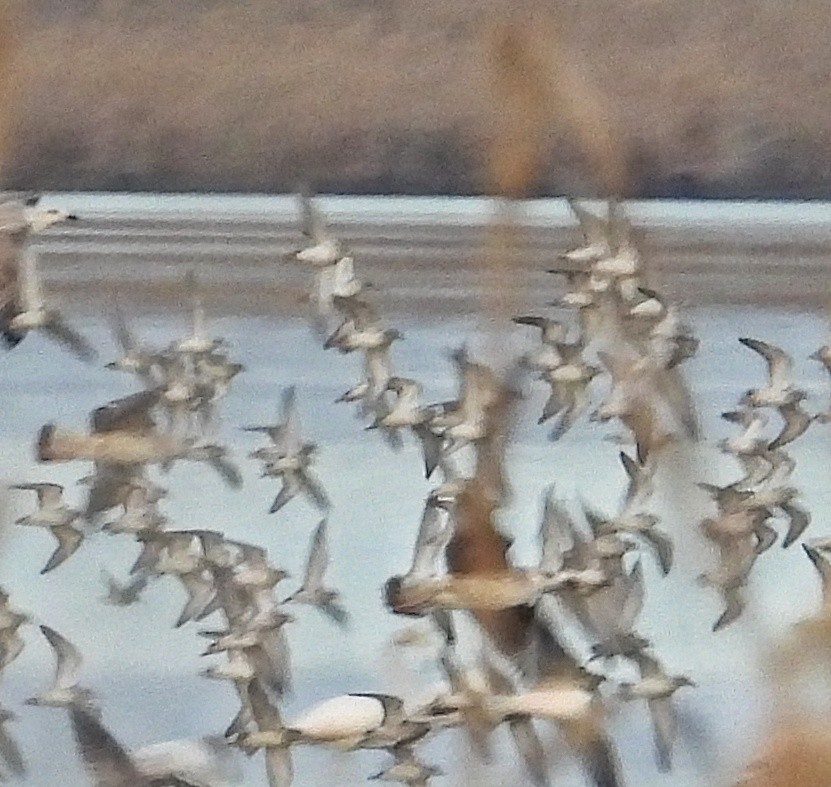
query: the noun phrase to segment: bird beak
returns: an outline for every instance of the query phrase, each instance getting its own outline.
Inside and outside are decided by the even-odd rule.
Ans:
[[[66,219],[71,221],[75,221],[79,220],[77,215],[75,214],[70,214],[66,216]]]

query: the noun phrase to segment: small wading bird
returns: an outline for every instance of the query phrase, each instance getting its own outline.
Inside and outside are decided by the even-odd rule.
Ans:
[[[30,330],[38,329],[56,341],[63,344],[82,360],[89,361],[95,359],[95,353],[89,344],[64,321],[60,313],[45,304],[38,274],[36,253],[29,245],[29,234],[40,232],[57,223],[78,217],[56,209],[44,210],[37,207],[37,197],[23,202],[13,196],[0,197],[0,329],[8,347],[15,347]]]
[[[263,461],[262,477],[276,477],[281,479],[282,486],[268,513],[276,513],[301,492],[323,513],[329,512],[330,503],[323,487],[311,471],[312,464],[317,452],[316,444],[302,441],[294,386],[283,391],[281,422],[271,426],[253,426],[243,427],[244,431],[265,433],[271,440],[270,444],[251,453],[249,457]]]
[[[91,432],[85,433],[62,429],[52,424],[45,425],[40,431],[36,447],[37,459],[42,462],[64,462],[78,460],[90,460],[97,463],[135,467],[151,463],[167,465],[178,459],[205,462],[215,469],[230,486],[237,488],[242,484],[238,469],[226,459],[225,449],[217,445],[198,444],[193,440],[180,438],[158,430],[152,416],[152,408],[159,403],[160,393],[157,389],[137,393],[114,401],[93,411],[91,418]]]

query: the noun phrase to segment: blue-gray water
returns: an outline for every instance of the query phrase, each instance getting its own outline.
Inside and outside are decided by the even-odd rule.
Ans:
[[[305,285],[306,273],[280,263],[276,255],[299,241],[290,224],[295,204],[289,199],[56,195],[48,201],[80,212],[87,221],[47,233],[40,242],[46,287],[107,358],[116,353],[107,322],[112,287],[117,287],[139,336],[164,345],[187,326],[175,285],[191,264],[206,282],[211,331],[230,340],[233,357],[246,366],[223,406],[223,435],[241,464],[246,482],[241,492],[228,491],[208,467],[179,465],[163,480],[172,492],[163,509],[177,528],[210,527],[259,544],[298,578],[318,514],[299,499],[273,517],[266,512],[276,489],[244,455],[258,443],[236,426],[272,420],[283,385],[296,385],[305,432],[321,446],[318,473],[334,503],[330,523],[332,584],[343,592],[353,623],[345,634],[306,608],[290,630],[295,688],[285,715],[333,693],[368,689],[425,694],[436,674],[402,676],[419,658],[395,656],[387,644],[393,631],[408,624],[384,611],[379,591],[387,577],[407,567],[426,492],[415,445],[394,454],[335,398],[359,378],[359,360],[324,352],[295,298]],[[741,205],[673,203],[635,206],[631,215],[656,232],[655,258],[665,244],[668,258],[656,281],[689,303],[687,315],[701,338],[701,353],[685,368],[701,413],[706,438],[698,451],[694,480],[727,481],[738,471],[713,446],[729,429],[717,416],[764,375],[764,363],[735,340],[741,335],[759,336],[795,353],[797,382],[809,390],[811,409],[826,408],[831,392],[824,370],[806,357],[825,340],[827,327],[822,314],[801,310],[822,304],[827,291],[826,240],[831,234],[829,205]],[[754,570],[750,608],[742,620],[717,636],[709,631],[720,610],[716,595],[694,582],[710,558],[694,527],[707,509],[690,491],[691,506],[663,521],[680,546],[679,564],[665,580],[648,564],[647,600],[639,627],[672,671],[690,674],[700,685],[679,700],[706,730],[712,762],[679,743],[674,773],[659,776],[653,763],[647,715],[641,704],[619,708],[612,723],[629,785],[710,785],[731,776],[749,754],[764,722],[763,656],[791,624],[813,611],[820,596],[813,570],[798,547],[765,553]],[[236,711],[233,690],[196,675],[207,663],[194,625],[173,629],[184,595],[174,580],[160,580],[134,608],[118,609],[102,604],[101,568],[123,577],[137,550],[127,539],[95,537],[64,565],[45,577],[38,574],[53,546],[46,533],[13,527],[2,546],[0,578],[16,606],[54,627],[78,645],[85,657],[82,679],[100,693],[107,724],[127,746],[223,730]],[[460,261],[453,250],[473,243],[490,210],[482,201],[338,199],[325,203],[348,233],[352,227],[358,273],[376,284],[381,309],[406,335],[392,353],[395,372],[423,381],[426,401],[446,399],[455,386],[447,349],[476,338],[479,272],[471,255]],[[130,377],[79,363],[37,335],[3,357],[0,476],[12,482],[48,480],[64,483],[70,503],[82,500],[76,483],[86,465],[38,466],[33,460],[34,436],[45,421],[81,427],[93,407],[135,389]],[[553,481],[572,500],[576,493],[612,512],[624,485],[615,445],[603,439],[610,431],[582,424],[555,445],[534,422],[546,392],[536,388],[509,453],[514,499],[504,521],[516,538],[514,553],[518,562],[533,561],[541,493]],[[1,698],[21,715],[14,729],[29,761],[29,785],[85,784],[63,711],[22,707],[22,700],[52,680],[52,652],[34,627],[26,629],[27,648],[4,675]],[[535,203],[529,217],[529,255],[521,270],[523,309],[539,308],[557,292],[542,270],[567,240],[564,205]],[[523,779],[509,747],[501,747],[486,769],[468,762],[463,739],[452,732],[425,746],[425,757],[448,772],[437,784],[502,784]],[[815,425],[794,445],[795,481],[815,519],[808,534],[828,534],[828,426]],[[298,785],[356,785],[387,762],[382,752],[342,755],[300,749],[295,758]],[[557,771],[557,785],[583,784],[567,755]],[[257,756],[244,764],[247,785],[265,784]],[[8,516],[20,516],[32,503],[20,492]],[[683,254],[695,256],[688,275]],[[517,347],[529,337],[517,330]]]

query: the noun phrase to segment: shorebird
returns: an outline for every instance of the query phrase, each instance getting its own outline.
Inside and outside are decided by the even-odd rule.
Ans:
[[[243,427],[243,431],[263,433],[267,435],[273,444],[253,458],[259,458],[265,461],[276,461],[285,456],[293,455],[299,451],[303,445],[301,438],[301,429],[296,400],[296,389],[293,385],[283,390],[281,397],[281,420],[276,424],[268,426],[251,426]]]
[[[246,731],[236,742],[246,753],[253,753],[260,749],[264,750],[267,779],[271,787],[289,787],[293,779],[293,769],[289,746],[297,739],[297,734],[285,727],[278,707],[272,703],[258,681],[254,680],[247,685],[245,697],[249,707],[252,721],[256,726],[256,731]]]
[[[68,221],[77,221],[79,216],[62,209],[45,209],[39,206],[41,195],[36,193],[5,193],[0,196],[0,214],[2,218],[0,225],[0,230],[4,229],[7,221],[13,224],[19,221],[20,215],[31,233],[39,233],[56,224]]]
[[[300,588],[284,601],[289,602],[312,605],[319,609],[341,627],[347,626],[348,621],[348,614],[344,607],[338,603],[339,593],[324,586],[324,577],[329,561],[327,534],[327,519],[319,523],[312,536],[309,556],[303,582]]]
[[[12,489],[27,491],[33,491],[37,494],[38,509],[33,513],[17,520],[15,524],[39,527],[54,527],[67,525],[77,520],[80,516],[79,512],[69,508],[63,501],[64,488],[60,485],[52,483],[25,483],[13,485]]]
[[[152,542],[155,558],[154,565],[145,567],[154,574],[175,576],[180,582],[188,595],[187,602],[175,624],[177,628],[194,619],[201,614],[212,601],[216,592],[211,572],[207,570],[201,548],[201,543],[196,535],[187,531],[149,531],[138,535],[138,539],[145,543]]]
[[[550,434],[550,440],[558,440],[573,426],[588,407],[590,402],[589,386],[600,370],[596,367],[584,362],[579,354],[574,358],[563,362],[560,366],[545,373],[544,378],[551,387],[551,393],[538,420],[539,425],[557,415],[559,420]]]
[[[344,354],[357,350],[370,350],[390,347],[393,341],[404,338],[398,329],[384,328],[379,315],[373,306],[366,301],[355,298],[345,298],[334,295],[333,302],[337,309],[345,314],[346,318],[336,330],[324,343],[324,349],[336,348]]]
[[[107,593],[103,600],[113,606],[129,606],[137,602],[148,583],[149,577],[148,573],[139,573],[126,583],[119,583],[109,572],[102,570],[102,578],[107,588]]]
[[[617,292],[627,301],[637,293],[638,277],[641,266],[640,255],[632,240],[632,228],[618,200],[610,199],[607,203],[607,238],[611,253],[592,261],[591,268],[592,276],[599,279],[610,278],[616,282]],[[601,291],[608,289],[601,285]]]
[[[235,606],[242,598],[233,599],[234,587],[244,597],[246,588],[236,584],[223,570],[217,570],[214,577],[220,607],[228,620],[229,628],[219,631],[204,631],[199,634],[212,639],[203,656],[226,652],[229,659],[229,664],[202,671],[205,676],[232,680],[244,693],[247,682],[255,677],[262,685],[276,696],[282,696],[289,689],[291,673],[289,647],[283,626],[294,619],[277,607],[273,599],[263,603],[263,596],[270,588],[251,593],[253,606]]]
[[[718,447],[724,452],[739,456],[765,456],[768,450],[768,439],[763,436],[768,422],[768,417],[760,410],[750,407],[740,407],[738,409],[721,413],[721,418],[729,422],[739,424],[743,430],[740,434],[721,440]]]
[[[554,347],[565,341],[567,332],[563,323],[549,318],[530,315],[525,315],[511,318],[515,324],[534,327],[540,330],[540,337],[542,344]]]
[[[650,454],[659,451],[668,444],[681,438],[698,439],[698,426],[695,408],[689,393],[677,369],[663,369],[648,357],[619,358],[602,351],[597,355],[612,376],[612,386],[606,399],[597,409],[591,418],[603,421],[616,417],[629,429],[635,439],[638,463],[645,464]]]
[[[779,348],[763,341],[745,337],[738,339],[740,343],[762,356],[768,366],[768,384],[761,388],[747,390],[740,403],[756,407],[778,407],[784,405],[789,405],[800,400],[805,396],[805,392],[795,389],[792,382],[792,361],[789,355]]]
[[[365,286],[354,273],[354,259],[350,256],[343,256],[333,264],[317,269],[315,273],[315,283],[311,299],[316,309],[316,313],[319,318],[324,318],[334,313],[334,298],[354,298],[361,294]]]
[[[250,589],[264,588],[269,590],[281,581],[289,576],[286,572],[271,565],[268,560],[266,549],[249,544],[244,544],[240,542],[232,542],[242,550],[242,558],[234,565],[231,575],[235,584]]]
[[[96,785],[103,787],[156,787],[162,785],[176,785],[180,787],[229,787],[237,781],[230,763],[226,744],[218,739],[208,738],[199,740],[189,739],[151,744],[129,753],[104,726],[99,719],[84,708],[73,706],[70,711],[73,730],[79,753],[88,772]]]
[[[628,514],[625,510],[621,515],[609,519],[600,515],[593,510],[584,505],[584,513],[596,539],[616,535],[628,535],[633,537],[638,541],[644,542],[654,553],[663,574],[667,575],[672,568],[674,550],[672,540],[668,534],[656,527],[659,519],[654,515],[641,512]]]
[[[591,263],[612,255],[612,250],[610,245],[608,221],[585,208],[572,198],[567,198],[568,205],[580,225],[580,229],[583,234],[583,245],[575,249],[568,251],[561,255],[565,259],[571,262],[582,263]]]
[[[158,384],[161,380],[161,365],[163,361],[161,354],[140,345],[136,340],[128,326],[122,310],[119,298],[114,295],[113,304],[113,332],[122,355],[114,361],[106,364],[104,368],[130,372],[134,374],[147,386]]]
[[[405,744],[393,747],[391,752],[394,758],[394,763],[381,771],[370,776],[368,780],[395,782],[413,787],[427,787],[429,780],[434,776],[441,776],[445,774],[440,768],[422,763],[416,759],[412,746]]]
[[[376,693],[352,693],[324,700],[305,710],[287,726],[298,743],[327,743],[345,750],[357,748],[389,748],[416,740],[424,736],[429,730],[429,725],[422,722],[412,721],[406,717],[402,700],[395,696]]]
[[[112,534],[134,534],[163,529],[167,522],[167,518],[160,513],[156,506],[157,501],[155,494],[144,485],[131,485],[126,492],[124,499],[122,514],[114,520],[105,524],[102,529]]]
[[[109,785],[116,787],[150,787],[153,783],[138,770],[123,747],[106,729],[101,723],[98,716],[81,707],[70,704],[70,712],[74,736],[78,750],[86,769],[96,785]]]
[[[541,338],[541,345],[523,356],[523,362],[529,369],[544,372],[555,369],[563,363],[563,358],[560,347],[565,342],[567,331],[562,322],[543,317],[529,315],[514,317],[512,321],[517,324],[536,327],[540,330]]]
[[[311,462],[316,452],[316,447],[309,445],[303,447],[300,453],[294,456],[287,456],[273,463],[268,464],[263,472],[263,477],[276,476],[282,479],[282,486],[269,509],[269,513],[275,513],[282,509],[288,502],[302,492],[321,512],[326,513],[330,510],[331,505],[328,497],[320,482],[310,471]]]
[[[48,530],[59,543],[40,573],[44,574],[59,566],[78,550],[84,538],[84,532],[74,525],[80,521],[80,514],[62,503],[63,486],[47,483],[14,485],[13,489],[30,490],[37,492],[39,506],[36,512],[18,519],[16,524],[43,528]]]
[[[253,658],[249,658],[249,654],[253,651],[254,647],[234,647],[226,650],[227,661],[201,670],[199,675],[215,680],[223,680],[231,682],[243,691],[249,683],[257,679],[257,672]]]
[[[30,330],[41,330],[50,338],[62,344],[80,359],[87,362],[93,361],[98,356],[87,340],[66,323],[58,310],[46,306],[37,269],[37,256],[34,250],[21,245],[22,241],[0,232],[0,329],[9,346],[14,348]]]
[[[394,430],[409,427],[420,441],[424,461],[425,477],[429,478],[440,463],[443,445],[443,438],[432,430],[430,425],[434,415],[433,410],[420,404],[421,387],[415,380],[399,377],[392,377],[388,380],[386,388],[396,393],[396,400],[386,413],[377,416],[373,426]]]
[[[823,364],[826,370],[831,374],[831,343],[826,343],[808,357],[811,358],[809,359],[818,361]]]
[[[446,546],[452,534],[452,526],[442,504],[430,496],[425,504],[413,554],[412,564],[408,572],[400,578],[403,585],[418,583],[422,581],[435,578],[440,575],[440,566]]]
[[[655,466],[641,463],[634,459],[625,452],[621,450],[619,457],[627,476],[627,488],[624,496],[623,515],[639,511],[651,497],[654,491],[654,480]]]
[[[699,344],[690,327],[682,322],[675,305],[667,302],[654,290],[639,287],[637,292],[645,298],[628,310],[628,317],[645,322],[648,326],[647,351],[658,364],[665,368],[673,368],[696,354]]]
[[[81,654],[75,646],[56,631],[48,626],[41,624],[40,629],[55,654],[56,662],[55,682],[51,688],[37,696],[26,700],[27,705],[82,708],[97,715],[97,705],[93,693],[88,689],[79,686],[78,681],[82,660]]]
[[[471,360],[466,347],[462,347],[451,352],[451,359],[455,364],[460,383],[456,403],[436,406],[430,424],[433,429],[443,435],[449,442],[444,451],[445,455],[452,453],[469,444],[476,444],[487,438],[489,426],[489,410],[499,402],[506,398],[512,398],[516,392],[509,392],[496,375],[489,367]]]
[[[595,642],[594,650],[595,656],[609,657],[626,654],[634,647],[640,647],[644,641],[634,633],[634,625],[643,605],[644,585],[639,561],[627,572],[621,559],[632,546],[617,537],[614,532],[601,532],[605,521],[584,505],[586,516],[592,527],[593,539],[588,539],[577,530],[574,521],[549,488],[546,498],[540,531],[541,551],[540,568],[547,571],[556,571],[565,576],[574,575],[575,581],[564,586],[559,597]]]
[[[336,399],[336,403],[345,402],[361,402],[361,414],[378,416],[386,414],[388,410],[383,399],[391,376],[388,347],[381,347],[364,352],[363,379]]]
[[[794,396],[792,401],[779,405],[777,409],[783,419],[784,423],[778,435],[768,445],[769,450],[775,451],[792,442],[803,434],[817,417],[808,413],[802,409],[800,402],[805,396]]]
[[[301,217],[301,231],[310,243],[304,248],[290,253],[287,258],[319,268],[334,265],[348,253],[345,247],[328,229],[324,218],[313,202],[309,194],[304,191],[298,195]]]
[[[705,533],[714,541],[719,552],[719,565],[699,577],[701,583],[715,588],[720,594],[724,603],[724,610],[712,627],[713,632],[721,630],[739,618],[745,607],[745,603],[743,590],[759,552],[756,538],[749,536],[718,537],[717,533],[707,532],[706,525],[714,520],[704,520]]]
[[[9,348],[16,346],[32,328],[41,328],[54,338],[64,343],[84,360],[91,360],[94,354],[88,344],[63,323],[58,312],[45,309],[35,268],[35,252],[27,247],[28,235],[32,232],[39,232],[58,222],[78,218],[58,209],[43,210],[36,207],[38,197],[31,197],[24,202],[15,195],[4,195],[0,200],[0,332]]]
[[[9,605],[9,597],[5,590],[0,587],[0,672],[17,658],[25,647],[25,642],[19,633],[20,627],[30,621],[30,616],[15,610]]]
[[[36,445],[37,459],[41,462],[87,460],[107,464],[137,466],[152,463],[167,465],[177,459],[205,462],[215,469],[229,486],[237,489],[242,483],[238,470],[226,457],[226,449],[217,445],[199,444],[192,440],[178,438],[157,430],[150,410],[159,402],[159,390],[149,390],[127,396],[95,409],[90,417],[92,430],[89,434],[60,428],[50,423],[41,428]]]
[[[485,696],[483,700],[484,711],[495,721],[520,717],[556,722],[563,736],[578,757],[589,778],[596,787],[615,787],[619,785],[617,758],[612,743],[605,734],[602,702],[597,689],[603,678],[585,671],[560,643],[546,626],[538,623],[535,628],[540,656],[537,667],[537,677],[530,687],[519,689],[516,693]]]
[[[40,573],[45,574],[59,566],[75,553],[80,547],[84,539],[84,533],[71,525],[67,524],[62,526],[52,526],[48,528],[49,532],[58,540],[58,545],[49,558]]]
[[[174,342],[171,349],[176,355],[193,356],[216,351],[225,343],[222,339],[209,338],[206,330],[204,305],[195,272],[191,269],[186,274],[184,285],[186,292],[190,295],[191,303],[191,331],[190,335]]]
[[[319,510],[326,512],[331,508],[328,497],[319,481],[311,472],[311,465],[317,451],[316,444],[302,442],[300,431],[300,424],[296,403],[296,392],[293,386],[283,391],[281,423],[270,426],[257,426],[243,427],[244,431],[262,432],[268,435],[272,444],[251,453],[249,457],[264,461],[263,477],[279,477],[282,481],[282,487],[268,513],[276,513],[302,491]]]
[[[685,675],[673,676],[667,675],[658,661],[653,657],[643,652],[632,655],[641,673],[641,679],[634,683],[620,683],[618,695],[625,700],[645,699],[648,705],[652,720],[656,753],[659,770],[666,772],[671,769],[671,755],[676,736],[677,721],[672,703],[672,697],[680,688],[697,686],[694,682]]]

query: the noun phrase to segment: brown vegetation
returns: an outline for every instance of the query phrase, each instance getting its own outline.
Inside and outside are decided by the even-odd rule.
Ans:
[[[510,9],[512,24],[540,37],[548,78],[547,134],[533,141],[533,158],[544,161],[534,181],[537,193],[604,191],[626,172],[621,191],[639,195],[831,196],[831,167],[828,163],[831,55],[825,40],[829,12],[826,0],[804,0],[791,4],[751,0],[685,2],[678,0],[563,0],[555,6],[531,0],[462,2],[391,0],[180,0],[176,4],[157,0],[39,0],[21,5],[13,67],[16,90],[5,117],[13,126],[4,185],[41,188],[287,191],[303,180],[326,192],[475,193],[489,188],[488,142],[506,138],[498,115],[513,108],[494,98],[492,33]],[[539,94],[532,84],[514,106]]]

